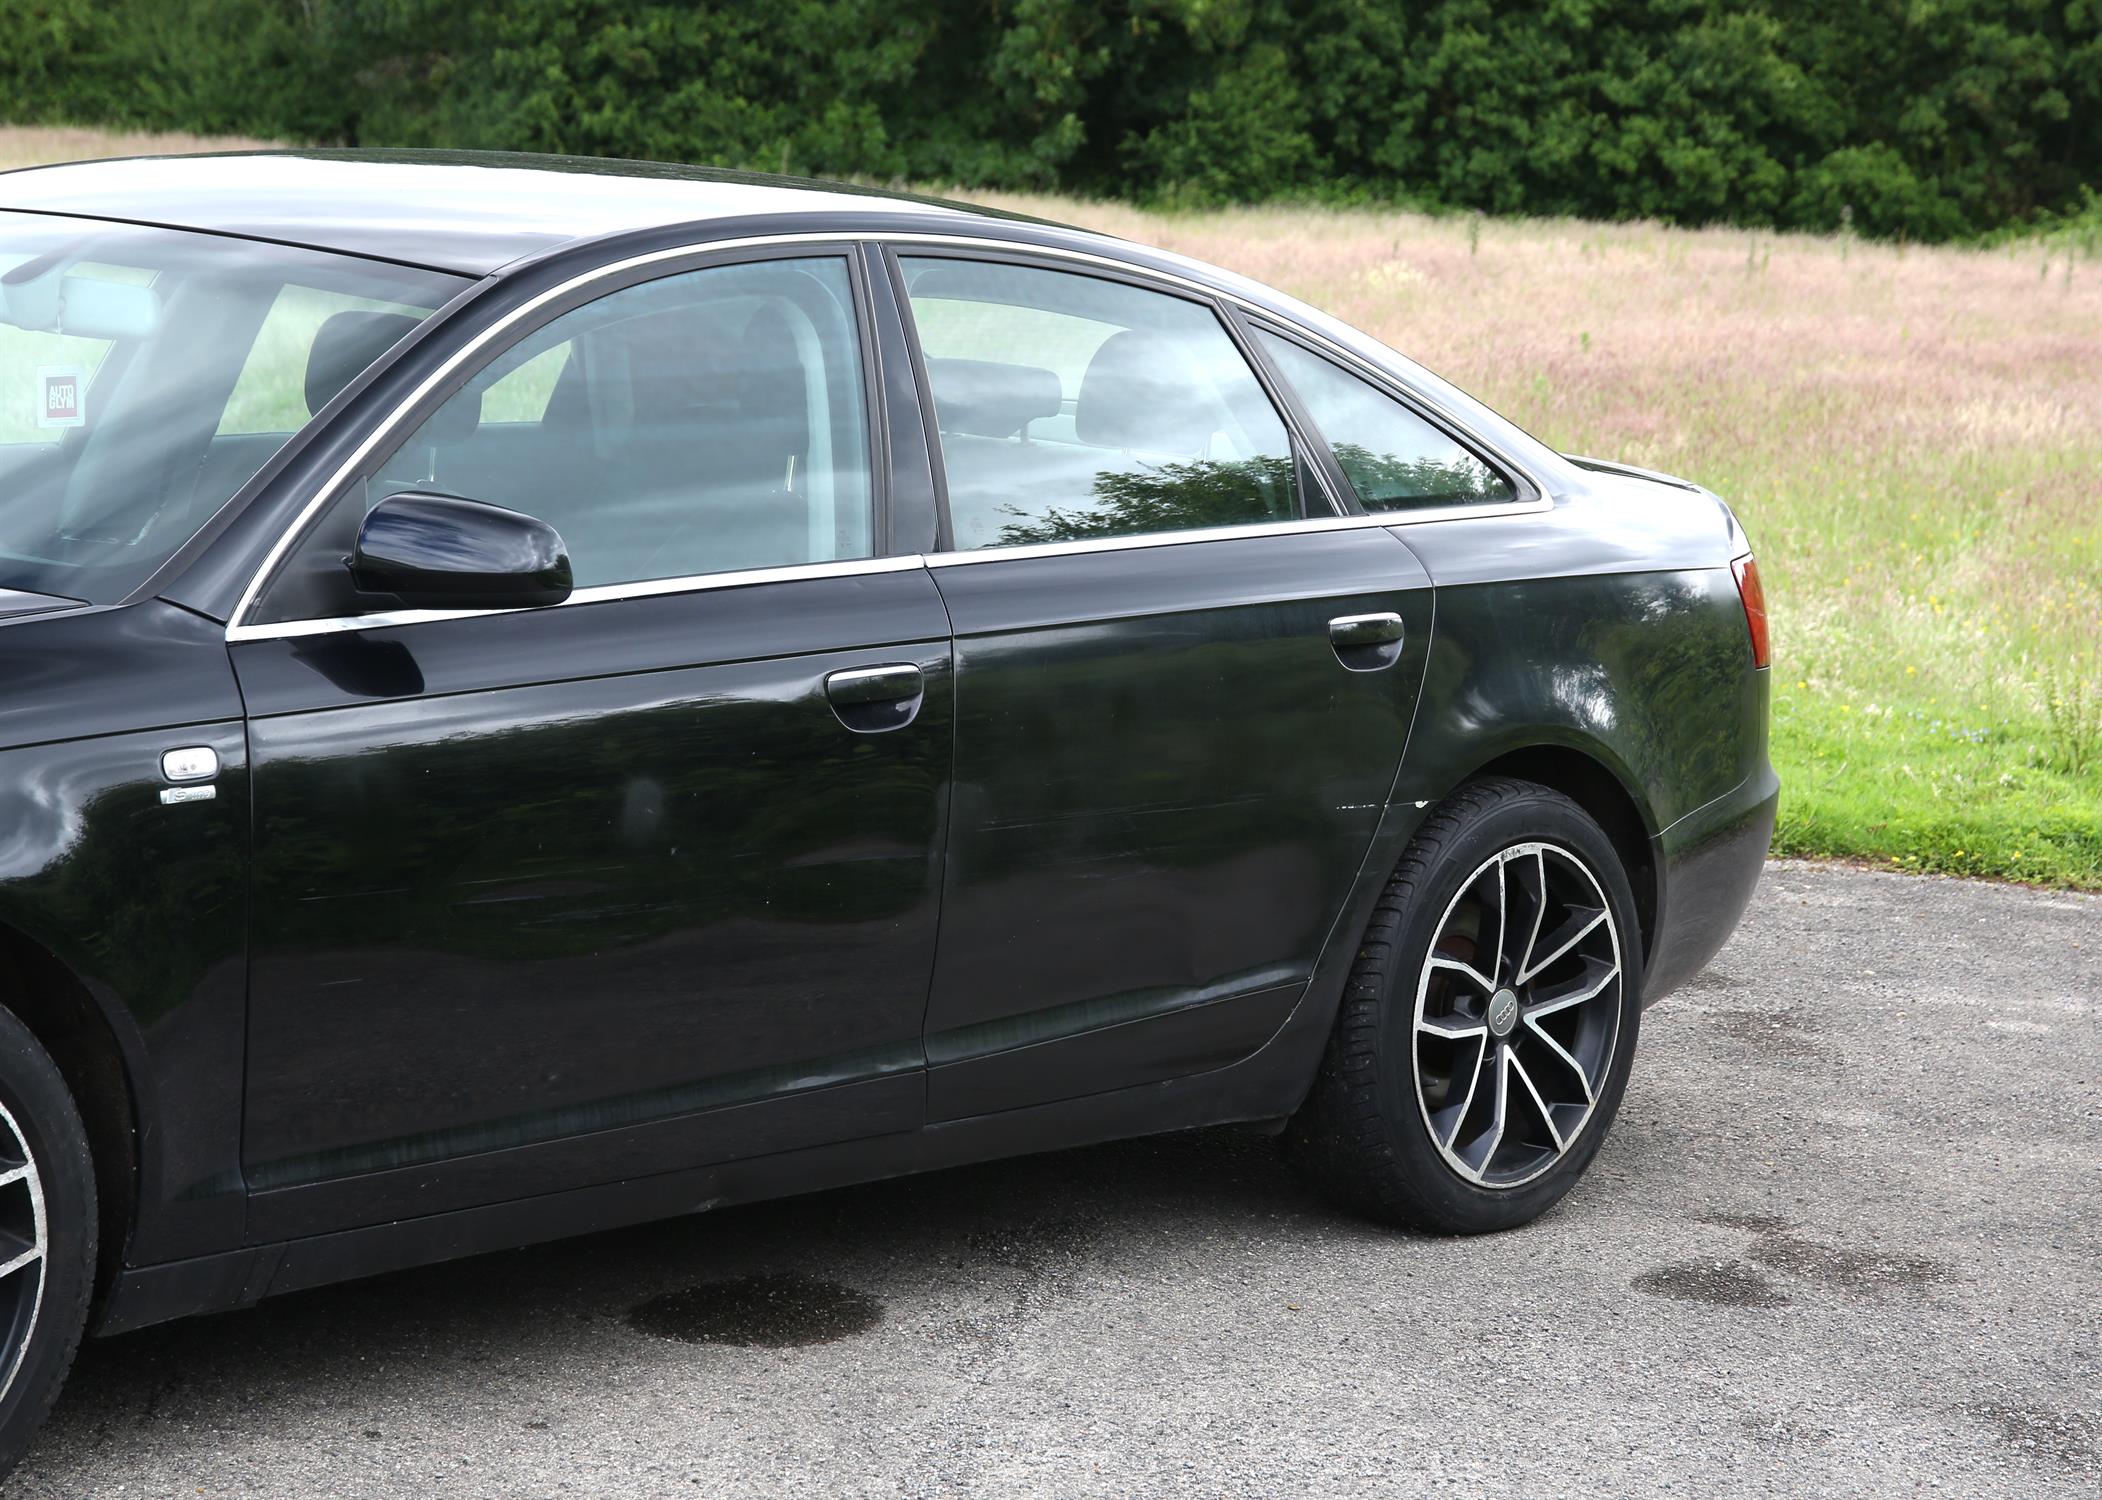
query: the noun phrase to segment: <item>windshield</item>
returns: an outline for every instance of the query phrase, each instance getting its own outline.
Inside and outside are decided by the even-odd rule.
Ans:
[[[0,587],[110,604],[126,595],[171,556],[332,396],[465,284],[462,278],[319,252],[203,234],[0,211]]]

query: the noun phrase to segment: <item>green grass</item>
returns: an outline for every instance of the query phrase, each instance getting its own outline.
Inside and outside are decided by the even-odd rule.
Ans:
[[[1749,472],[1722,478],[1761,549],[1777,630],[1772,754],[1786,787],[1774,849],[1782,854],[1860,858],[1911,869],[2102,889],[2102,528],[2093,517],[2102,447],[1971,457],[1889,454],[1882,474],[1853,489]],[[2057,493],[2066,505],[2033,503]]]

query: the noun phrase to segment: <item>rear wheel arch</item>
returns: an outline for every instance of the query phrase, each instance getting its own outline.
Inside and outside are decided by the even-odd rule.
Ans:
[[[96,1292],[105,1292],[119,1267],[129,1240],[138,1180],[137,1110],[123,1053],[108,1020],[82,981],[55,955],[18,929],[0,923],[0,1002],[27,1027],[57,1066],[85,1126],[94,1173],[99,1217]]]
[[[1364,930],[1313,1084],[1282,1134],[1286,1153],[1338,1203],[1377,1220],[1435,1233],[1477,1233],[1517,1227],[1546,1210],[1582,1176],[1618,1109],[1639,1033],[1640,958],[1613,935],[1633,926],[1635,899],[1621,855],[1590,810],[1534,777],[1476,772],[1457,785],[1415,828]],[[1622,975],[1600,1004],[1611,1007],[1611,1023],[1589,1057],[1578,1037],[1532,1029],[1542,1040],[1525,1066],[1505,1060],[1520,1048],[1526,1015],[1567,1015]],[[1548,994],[1530,984],[1611,914],[1610,953],[1599,984],[1580,994],[1554,991],[1586,976],[1563,970],[1544,979]],[[1458,1048],[1478,1037],[1479,1054],[1448,1076],[1472,1079],[1466,1090],[1431,1099],[1423,1033]],[[1504,859],[1541,860],[1529,898],[1522,872],[1508,890],[1533,903],[1534,925],[1510,924]],[[1471,1008],[1437,1009],[1435,1025],[1423,1020],[1439,967],[1461,971]],[[1490,1182],[1500,1149],[1548,1148],[1553,1152],[1538,1169]],[[1559,908],[1555,931],[1568,934],[1539,968],[1528,968],[1541,911]],[[1575,873],[1596,899],[1547,898],[1549,863]],[[1552,1058],[1574,1071],[1556,1074],[1581,1100],[1541,1092],[1533,1077]],[[1486,890],[1494,925],[1468,927],[1461,898]],[[1460,1129],[1472,1118],[1477,1127],[1468,1147],[1486,1141],[1479,1163],[1453,1160]],[[1490,939],[1489,950],[1439,946],[1458,910],[1457,944]],[[1506,1133],[1507,1086],[1525,1091],[1514,1107],[1521,1130]],[[1458,1098],[1457,1114],[1432,1112]],[[1478,1087],[1486,1067],[1494,1091]],[[1596,955],[1569,960],[1592,968]]]
[[[1597,755],[1568,743],[1541,742],[1506,750],[1460,778],[1454,787],[1494,776],[1537,782],[1571,799],[1600,825],[1620,856],[1635,902],[1646,964],[1655,942],[1660,895],[1659,872],[1653,840],[1654,822],[1624,776]]]

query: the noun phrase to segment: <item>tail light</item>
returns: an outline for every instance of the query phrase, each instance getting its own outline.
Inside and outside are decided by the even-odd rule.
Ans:
[[[1766,668],[1770,662],[1770,648],[1768,618],[1758,567],[1754,557],[1748,553],[1733,560],[1731,565],[1747,622],[1755,668]]]

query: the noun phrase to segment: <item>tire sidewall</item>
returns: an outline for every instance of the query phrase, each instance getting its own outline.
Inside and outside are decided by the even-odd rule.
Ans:
[[[0,1479],[11,1471],[44,1419],[70,1366],[84,1328],[96,1261],[97,1213],[92,1162],[79,1112],[53,1061],[14,1014],[0,1007],[0,1099],[19,1126],[36,1166],[45,1204],[47,1244],[41,1298],[23,1359],[0,1399]],[[0,1350],[0,1373],[12,1350]]]
[[[1571,801],[1543,787],[1530,787],[1499,800],[1441,848],[1427,880],[1416,889],[1394,948],[1396,961],[1384,973],[1378,1044],[1381,1113],[1388,1124],[1396,1169],[1441,1218],[1479,1232],[1514,1227],[1537,1217],[1570,1190],[1596,1154],[1616,1114],[1628,1080],[1639,1029],[1642,954],[1635,902],[1618,852],[1598,825]],[[1496,1189],[1468,1181],[1451,1168],[1433,1140],[1419,1105],[1415,1065],[1415,1009],[1422,970],[1449,906],[1475,872],[1499,852],[1526,841],[1555,844],[1580,859],[1605,895],[1615,924],[1622,969],[1621,1005],[1610,1063],[1596,1103],[1577,1141],[1546,1172],[1522,1185]]]

